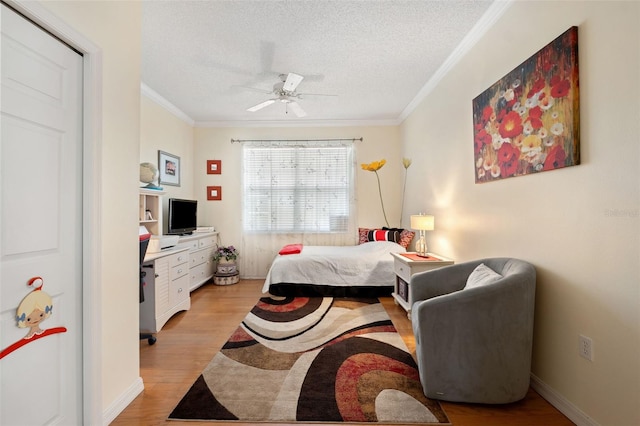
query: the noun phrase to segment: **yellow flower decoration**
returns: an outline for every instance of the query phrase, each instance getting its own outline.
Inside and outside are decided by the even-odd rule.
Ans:
[[[361,164],[362,169],[364,170],[376,172],[386,164],[386,161],[387,160],[383,159],[379,161],[375,161],[368,164]]]
[[[382,159],[379,161],[375,161],[371,163],[367,164],[361,164],[362,169],[368,171],[373,171],[376,175],[378,186],[382,209],[386,225],[389,227],[389,223],[387,219],[386,214],[384,207],[382,194],[381,191],[380,180],[377,171],[381,168],[386,164],[386,159]]]

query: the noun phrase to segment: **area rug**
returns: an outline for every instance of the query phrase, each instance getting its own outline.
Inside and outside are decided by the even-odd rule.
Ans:
[[[274,296],[261,299],[222,348],[215,356],[169,416],[170,420],[216,420],[250,422],[363,422],[437,424],[448,423],[447,417],[437,401],[426,398],[423,393],[416,364],[381,304],[375,299],[311,298],[278,298]]]

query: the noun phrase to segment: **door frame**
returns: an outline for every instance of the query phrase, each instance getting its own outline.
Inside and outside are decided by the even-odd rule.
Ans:
[[[20,2],[16,0],[3,0],[3,2],[70,46],[83,55],[83,118],[82,147],[83,151],[82,166],[82,218],[82,279],[83,283],[82,310],[83,322],[82,345],[82,398],[83,424],[103,424],[102,401],[102,342],[101,275],[101,215],[100,211],[101,189],[101,157],[99,148],[102,141],[102,50],[88,39],[37,2]]]

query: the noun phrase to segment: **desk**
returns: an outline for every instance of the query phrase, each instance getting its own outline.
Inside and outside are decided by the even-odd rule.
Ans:
[[[190,309],[189,280],[189,247],[178,247],[164,250],[158,253],[149,253],[144,257],[143,269],[146,273],[144,290],[145,300],[140,305],[140,332],[157,333],[174,314],[180,311]]]

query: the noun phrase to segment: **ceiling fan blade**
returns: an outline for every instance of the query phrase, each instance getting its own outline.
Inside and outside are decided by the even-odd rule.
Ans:
[[[333,94],[328,94],[310,93],[297,93],[299,97],[300,96],[321,96],[332,97],[336,97],[339,95]]]
[[[289,73],[284,83],[283,89],[291,92],[295,90],[296,88],[304,78],[303,76],[293,73]]]
[[[287,103],[287,106],[290,107],[297,117],[304,117],[307,115],[306,113],[298,103],[294,101]]]
[[[235,87],[260,93],[267,94],[272,94],[274,90],[270,90],[258,88],[247,86],[240,85],[236,85],[232,87]]]
[[[247,111],[252,112],[254,112],[266,107],[272,104],[276,101],[275,99],[271,99],[266,101],[265,101],[252,107],[247,109]]]

